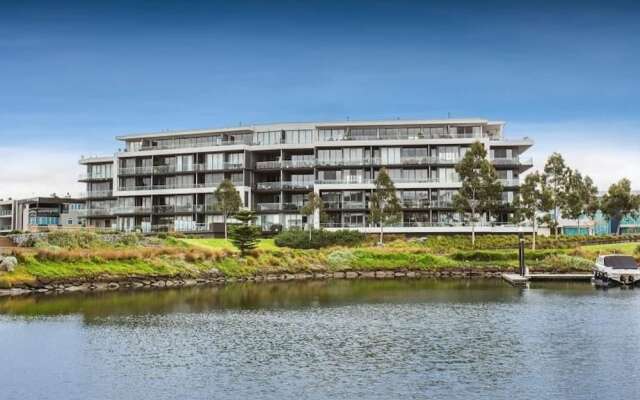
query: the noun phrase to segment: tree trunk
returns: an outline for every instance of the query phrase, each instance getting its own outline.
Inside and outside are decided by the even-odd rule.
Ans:
[[[312,238],[312,225],[309,221],[308,223],[309,231],[309,242],[311,242]]]
[[[380,230],[379,245],[382,246],[383,244],[383,223],[384,222],[380,221]]]
[[[224,218],[224,230],[225,240],[228,240],[227,223],[227,216],[225,213]]]
[[[580,219],[578,216],[577,223],[577,234],[578,236],[582,235],[580,233]]]
[[[472,244],[472,248],[475,248],[475,208],[472,209],[471,222],[471,228]]]
[[[554,220],[555,224],[554,228],[555,234],[555,240],[559,239],[558,238],[559,231],[558,214],[558,210],[557,205],[554,210]]]

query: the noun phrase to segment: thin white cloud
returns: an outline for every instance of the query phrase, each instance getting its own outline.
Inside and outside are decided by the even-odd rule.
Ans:
[[[38,148],[18,146],[14,147],[0,147],[0,198],[17,198],[37,196],[46,196],[53,193],[60,195],[70,194],[77,195],[83,190],[83,186],[78,181],[78,176],[82,169],[78,163],[79,154],[73,151],[50,148]]]
[[[537,123],[525,124],[514,123],[507,126],[506,137],[530,136],[535,142],[535,146],[525,154],[534,158],[534,169],[542,170],[546,160],[551,153],[558,152],[563,155],[568,165],[591,177],[601,191],[606,191],[610,185],[625,177],[631,180],[633,189],[640,190],[640,122],[615,122],[607,123],[583,121],[569,121],[557,123]]]

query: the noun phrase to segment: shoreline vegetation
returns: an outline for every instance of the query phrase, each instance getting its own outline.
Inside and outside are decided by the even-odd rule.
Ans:
[[[495,277],[504,272],[515,272],[518,267],[517,235],[478,235],[474,249],[468,236],[457,235],[443,236],[434,235],[420,239],[388,235],[384,246],[376,246],[376,238],[352,232],[339,234],[314,232],[315,241],[308,242],[308,231],[289,232],[274,239],[261,239],[256,248],[244,256],[227,240],[166,234],[147,236],[136,234],[117,234],[103,235],[87,231],[58,232],[23,237],[22,246],[11,249],[7,255],[17,258],[18,264],[12,272],[0,272],[0,294],[11,295],[32,293],[85,291],[153,287],[157,288],[243,281],[269,281],[338,278],[395,278],[431,276],[466,276]],[[630,236],[538,238],[537,250],[526,250],[526,262],[531,272],[589,272],[596,256],[603,253],[631,254],[640,260],[640,235]],[[313,242],[318,248],[280,247],[286,244],[296,247]]]

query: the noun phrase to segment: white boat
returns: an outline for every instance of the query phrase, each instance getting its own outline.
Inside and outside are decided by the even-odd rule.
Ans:
[[[633,285],[640,281],[640,269],[634,258],[630,256],[620,255],[603,255],[598,257],[593,268],[594,276],[595,281],[604,285],[617,284],[628,286]]]

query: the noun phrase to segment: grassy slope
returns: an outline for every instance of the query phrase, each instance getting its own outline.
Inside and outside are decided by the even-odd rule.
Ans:
[[[165,246],[178,250],[174,254],[127,260],[102,260],[98,257],[71,262],[38,259],[34,254],[27,256],[14,272],[0,275],[0,287],[42,279],[51,280],[60,279],[141,276],[196,276],[214,267],[227,276],[243,277],[260,273],[289,273],[319,271],[394,269],[434,269],[464,267],[473,268],[511,269],[517,266],[517,252],[513,250],[471,251],[458,251],[451,248],[447,254],[434,254],[433,250],[418,244],[401,241],[390,243],[383,248],[368,246],[353,248],[334,248],[319,250],[302,250],[278,248],[271,239],[261,240],[257,250],[252,256],[244,258],[233,256],[236,252],[231,243],[222,239],[175,239],[166,241]],[[536,253],[528,251],[528,264],[535,268],[553,268],[560,271],[587,270],[597,254],[615,252],[632,255],[639,243],[621,243],[615,244],[584,246],[578,249],[547,250]]]

